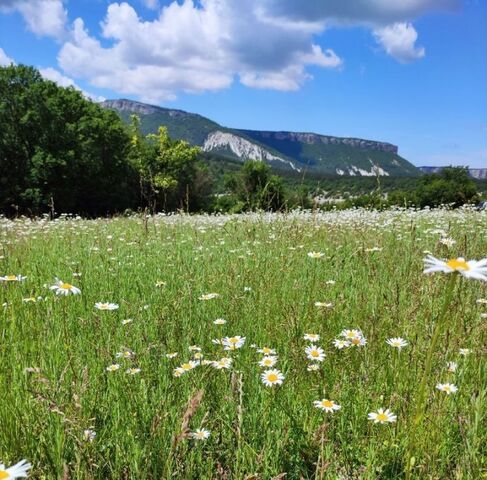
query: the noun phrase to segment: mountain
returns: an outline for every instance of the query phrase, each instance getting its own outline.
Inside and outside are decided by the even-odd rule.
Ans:
[[[474,179],[483,180],[487,180],[487,168],[468,168],[469,175]],[[421,166],[423,167],[418,167],[420,171],[427,174],[438,173],[445,167]]]
[[[124,121],[129,122],[131,114],[137,114],[141,120],[141,130],[145,133],[156,133],[159,126],[167,126],[170,137],[185,140],[211,154],[241,161],[252,159],[263,161],[278,169],[299,172],[307,171],[314,173],[344,176],[419,176],[419,170],[398,154],[398,147],[389,143],[355,138],[344,138],[311,133],[262,131],[228,128],[200,115],[179,110],[154,106],[126,99],[103,101],[101,106],[118,112]]]

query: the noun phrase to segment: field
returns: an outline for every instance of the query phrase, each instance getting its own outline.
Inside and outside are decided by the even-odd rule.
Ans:
[[[0,462],[9,466],[24,458],[32,463],[31,479],[396,479],[480,479],[486,476],[487,310],[487,283],[456,274],[423,274],[423,260],[429,251],[438,258],[480,259],[487,256],[487,212],[445,210],[368,212],[358,210],[331,213],[253,214],[238,216],[160,216],[89,220],[62,218],[55,221],[0,220],[0,275],[22,275],[0,281],[0,427]],[[260,367],[263,346],[276,351],[277,363],[271,368]],[[367,417],[380,408],[389,409],[396,417],[376,423]],[[340,349],[332,342],[347,328],[361,331],[348,334],[352,343]],[[323,349],[314,358],[309,360],[304,349],[313,344]],[[260,374],[276,368],[284,377],[267,373],[272,386],[265,386]],[[399,336],[408,343],[400,349],[388,344],[386,340]],[[451,383],[459,389],[451,394],[435,387]],[[94,308],[98,302],[114,303],[113,310]],[[57,279],[81,289],[75,296],[69,285],[57,285]],[[331,400],[322,404],[328,411],[315,407],[314,401]],[[224,350],[221,338],[237,348]]]

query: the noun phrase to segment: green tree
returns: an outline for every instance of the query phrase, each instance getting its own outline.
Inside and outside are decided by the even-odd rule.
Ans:
[[[39,213],[50,211],[99,215],[122,210],[135,205],[133,171],[127,159],[131,139],[124,125],[116,113],[104,109],[83,97],[80,92],[72,88],[61,88],[53,82],[44,80],[34,68],[20,65],[0,68],[0,173],[0,208],[5,214],[22,213]]]
[[[445,204],[450,204],[455,207],[470,203],[475,203],[478,199],[477,187],[475,183],[469,176],[467,168],[461,167],[448,167],[443,169],[437,174],[426,175],[420,178],[418,187],[415,194],[417,204],[421,207],[429,206],[433,207]]]
[[[276,175],[272,175],[269,166],[261,161],[250,160],[245,162],[240,172],[231,176],[227,180],[227,189],[231,191],[238,200],[237,210],[255,210],[259,209],[276,211],[284,208],[286,201],[286,196],[282,178]]]

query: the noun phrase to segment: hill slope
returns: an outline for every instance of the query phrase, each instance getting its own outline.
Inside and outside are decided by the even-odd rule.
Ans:
[[[321,135],[310,133],[260,131],[226,128],[203,116],[175,109],[163,108],[125,99],[102,101],[102,107],[116,110],[127,123],[131,114],[138,114],[141,120],[141,128],[144,133],[155,133],[160,125],[166,126],[171,137],[185,140],[194,145],[198,145],[206,152],[241,161],[252,159],[264,161],[276,168],[298,172],[305,170],[314,173],[345,176],[418,176],[419,170],[399,155],[397,147],[389,143],[353,138],[345,138]]]

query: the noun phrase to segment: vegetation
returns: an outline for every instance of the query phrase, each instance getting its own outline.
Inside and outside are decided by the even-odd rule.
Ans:
[[[111,480],[139,478],[226,479],[400,479],[411,464],[410,479],[479,480],[485,470],[487,375],[484,352],[487,339],[485,326],[486,292],[482,282],[449,274],[422,275],[424,250],[440,257],[485,257],[486,214],[466,210],[357,212],[249,215],[239,216],[138,216],[105,220],[59,219],[55,221],[1,220],[0,297],[0,380],[2,387],[0,443],[3,463],[10,465],[25,457],[33,464],[31,479]],[[261,379],[263,347],[276,350],[276,367],[284,376],[282,385],[266,386]],[[359,345],[338,349],[333,343],[344,329],[360,329]],[[397,421],[380,424],[367,419],[380,408],[390,409]],[[239,349],[227,350],[212,340],[236,336],[246,337]],[[309,360],[304,349],[314,342],[327,356],[320,361]],[[329,399],[342,408],[331,412],[318,409],[313,402]],[[385,342],[399,336],[407,343],[401,349]],[[452,383],[459,391],[449,394],[435,387]],[[210,431],[207,440],[192,439],[199,429]],[[423,398],[419,382],[428,369]],[[77,295],[55,294],[73,290],[73,285],[82,291]],[[433,334],[436,345],[429,360]]]
[[[189,212],[211,211],[238,212],[252,210],[287,210],[295,208],[346,208],[354,206],[384,208],[393,205],[426,207],[448,203],[456,207],[478,201],[477,186],[468,176],[465,168],[444,169],[441,173],[417,178],[384,177],[370,178],[325,176],[312,171],[293,172],[273,169],[261,162],[248,161],[243,164],[233,159],[202,152],[184,141],[171,139],[169,132],[177,126],[200,125],[203,121],[206,130],[213,126],[202,117],[181,112],[170,115],[169,129],[159,126],[156,134],[145,134],[140,117],[132,117],[128,126],[114,113],[86,99],[75,89],[58,87],[55,83],[45,80],[31,66],[0,66],[0,212],[8,216],[49,214],[73,213],[89,216],[109,215],[130,210],[170,211],[183,210]],[[339,146],[329,145],[337,156]],[[181,120],[189,116],[193,119],[188,123]]]

